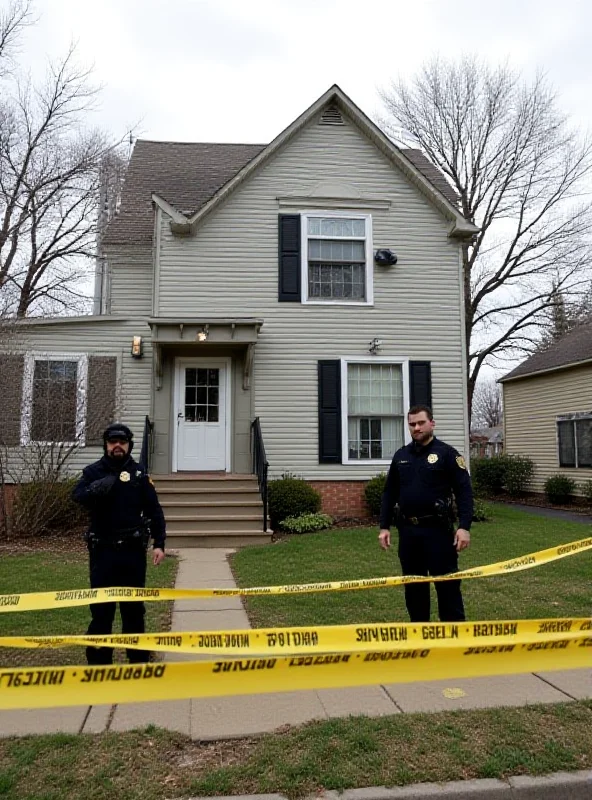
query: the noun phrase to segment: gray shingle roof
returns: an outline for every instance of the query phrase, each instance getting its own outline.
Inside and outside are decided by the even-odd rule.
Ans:
[[[152,203],[152,193],[158,194],[176,209],[189,216],[205,205],[229,180],[267,146],[258,144],[185,143],[138,140],[135,145],[129,165],[122,194],[119,212],[109,225],[104,238],[104,244],[148,244],[152,241],[154,218]],[[402,152],[427,179],[450,201],[455,204],[458,198],[440,171],[430,163],[420,150],[403,148]]]
[[[538,372],[556,369],[592,359],[592,322],[578,327],[567,334],[543,352],[534,354],[502,378],[502,382],[510,379],[529,375]]]
[[[432,184],[436,188],[454,205],[458,204],[459,197],[453,188],[448,182],[444,175],[437,167],[433,165],[421,150],[417,149],[407,149],[403,148],[401,151],[413,164]]]
[[[156,193],[181,212],[191,214],[200,209],[216,192],[266,146],[258,144],[222,144],[165,142],[138,140],[135,144],[125,180],[119,213],[109,225],[104,240],[106,244],[120,243],[131,244],[152,242],[154,215],[152,204],[152,194]]]

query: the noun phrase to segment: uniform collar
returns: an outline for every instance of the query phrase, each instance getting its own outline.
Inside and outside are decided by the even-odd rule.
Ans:
[[[428,444],[424,445],[418,445],[413,441],[410,443],[412,452],[417,455],[422,455],[428,453],[432,449],[436,442],[436,438],[435,435]]]
[[[105,455],[101,458],[101,462],[113,473],[118,474],[125,470],[129,471],[133,469],[134,463],[131,455],[128,455],[126,459],[120,462],[117,462]]]

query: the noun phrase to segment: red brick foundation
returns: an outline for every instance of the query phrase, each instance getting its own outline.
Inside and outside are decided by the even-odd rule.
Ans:
[[[322,512],[328,514],[337,519],[350,518],[364,520],[372,517],[365,501],[364,490],[366,481],[309,481],[310,485],[320,493],[322,498]]]

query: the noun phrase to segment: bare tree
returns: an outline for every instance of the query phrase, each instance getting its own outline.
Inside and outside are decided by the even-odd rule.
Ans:
[[[0,9],[0,77],[4,76],[14,65],[14,58],[17,51],[21,32],[33,22],[31,7],[31,0],[13,0],[4,9]]]
[[[539,75],[528,85],[506,65],[492,69],[470,56],[456,62],[433,60],[408,84],[398,80],[381,93],[388,115],[383,122],[395,140],[402,141],[401,127],[445,175],[458,194],[463,216],[481,230],[463,249],[464,291],[468,373],[469,415],[475,386],[482,367],[531,351],[554,287],[570,298],[582,291],[590,261],[591,205],[581,200],[591,168],[591,143],[571,130],[546,79]]]
[[[473,397],[472,416],[472,423],[471,427],[474,429],[495,427],[501,425],[503,420],[503,411],[501,386],[494,380],[481,380],[476,385]]]
[[[83,310],[88,302],[84,285],[93,267],[98,229],[98,207],[101,191],[102,165],[116,158],[119,145],[101,131],[88,129],[85,123],[97,100],[98,92],[91,82],[90,72],[77,66],[72,47],[61,62],[49,67],[44,82],[37,86],[15,69],[7,72],[0,84],[0,285],[3,304],[20,318],[33,313],[69,312]],[[5,24],[7,46],[14,48],[16,39],[29,19],[29,3],[15,2]]]

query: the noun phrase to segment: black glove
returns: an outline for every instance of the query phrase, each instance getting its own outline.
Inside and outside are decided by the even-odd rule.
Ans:
[[[96,496],[106,495],[110,491],[117,481],[117,477],[114,475],[108,475],[103,478],[93,481],[89,487],[89,492]]]

